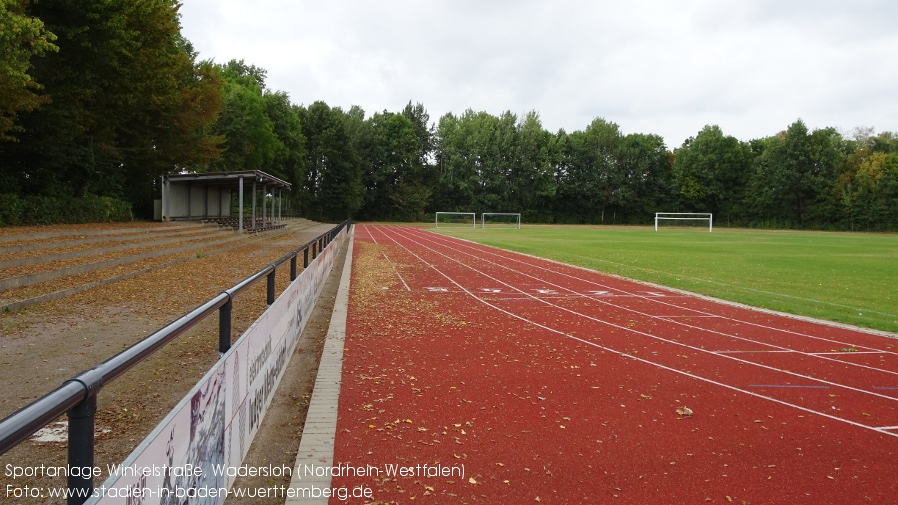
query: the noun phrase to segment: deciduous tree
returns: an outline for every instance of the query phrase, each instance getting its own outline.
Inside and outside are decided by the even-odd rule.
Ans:
[[[682,210],[689,212],[712,212],[717,219],[730,217],[738,213],[737,208],[742,199],[749,176],[750,159],[748,146],[731,136],[726,136],[717,125],[704,126],[695,138],[688,141],[676,152],[676,157],[672,167],[672,181],[674,189],[680,200]]]
[[[15,137],[9,134],[14,133],[16,116],[20,112],[33,110],[48,101],[48,97],[40,92],[42,86],[30,74],[32,58],[41,56],[49,52],[57,51],[58,47],[52,43],[57,39],[55,35],[48,31],[41,20],[25,13],[29,0],[0,0],[0,141],[16,141]]]

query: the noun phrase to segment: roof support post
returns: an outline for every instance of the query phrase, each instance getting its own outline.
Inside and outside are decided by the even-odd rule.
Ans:
[[[262,223],[264,227],[266,224],[266,210],[267,184],[262,184],[262,200],[261,204],[262,210]]]
[[[192,219],[192,185],[189,181],[187,184],[187,218],[188,220]]]
[[[241,176],[238,180],[238,194],[239,209],[238,222],[238,232],[243,233],[243,200],[244,188],[243,179]]]
[[[161,214],[161,218],[162,222],[167,221],[169,215],[168,204],[170,197],[170,184],[166,175],[163,175],[161,178],[162,185],[161,189],[162,191]]]

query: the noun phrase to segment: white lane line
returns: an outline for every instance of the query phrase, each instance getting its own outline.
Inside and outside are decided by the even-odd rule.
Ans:
[[[874,354],[884,355],[889,354],[881,351],[840,351],[836,352],[820,352],[806,353],[813,356],[839,355],[844,356],[851,355]],[[843,362],[839,360],[835,360],[841,363],[849,363],[847,362]]]
[[[534,326],[584,344],[590,346],[655,367],[741,393],[830,419],[839,422],[888,435],[898,438],[898,433],[892,433],[884,428],[873,427],[818,411],[724,383],[667,366],[587,340],[539,323],[495,305],[471,292],[436,266],[429,263],[420,256],[384,232],[395,243],[417,258],[423,263],[430,265],[435,271],[468,295],[483,304],[510,317],[523,321]],[[412,242],[452,261],[459,262],[449,257],[412,240]],[[663,339],[639,331],[629,330],[653,338]],[[513,289],[514,287],[497,279],[492,279]],[[610,323],[603,322],[612,326],[617,326]],[[837,384],[833,384],[839,387],[846,387]],[[807,379],[816,380],[808,377],[802,377]],[[491,276],[478,272],[487,277]],[[472,267],[468,267],[475,271]]]
[[[388,257],[385,251],[382,251],[382,254],[391,266],[394,272],[406,289],[408,291],[412,291],[411,289],[397,269],[394,262]],[[363,225],[371,238],[376,245],[380,245],[377,240],[371,232],[368,225]]]
[[[881,397],[893,401],[898,401],[898,399],[848,385],[829,381],[759,363],[741,359],[730,355],[717,354],[703,348],[672,340],[607,321],[560,306],[553,304],[546,300],[533,296],[537,299],[546,304],[568,313],[617,328],[690,349],[698,353],[709,354],[774,371],[791,375],[870,395]],[[460,260],[451,257],[412,239],[408,239],[434,253],[495,281],[503,284],[528,296],[533,295],[489,275]],[[484,262],[498,266],[517,274],[529,277],[533,277],[508,267],[504,267],[484,259]],[[654,317],[634,310],[616,306],[601,300],[596,300],[600,302],[616,308],[629,310],[647,317]],[[759,344],[761,343],[745,338],[720,333],[731,338]],[[669,322],[700,330],[709,331],[700,327],[674,321]],[[818,359],[831,361],[851,365],[851,362],[844,362],[825,357],[817,357]],[[783,350],[791,350],[786,348],[769,344],[762,344]],[[454,252],[460,252],[458,248],[442,246]],[[570,290],[562,286],[545,281],[561,289]],[[879,370],[883,372],[898,375],[898,372]],[[862,368],[877,369],[862,365],[854,365]],[[806,354],[799,351],[792,351],[801,354]]]
[[[778,350],[725,350],[711,351],[717,354],[771,354],[782,353],[780,354],[798,353],[798,351],[777,349]]]
[[[676,275],[683,278],[745,291],[765,294],[780,297],[833,306],[839,308],[848,309],[857,312],[867,312],[890,317],[898,317],[898,314],[895,314],[857,307],[854,307],[841,304],[791,295],[732,284],[680,274],[673,274],[669,272],[616,262],[600,258],[588,257],[569,253],[571,256],[587,260],[607,263],[650,272],[671,275]]]
[[[674,320],[669,320],[671,323],[737,340],[797,353],[811,357],[815,357],[824,360],[898,376],[898,372],[843,360],[831,358],[823,355],[827,353],[810,353],[791,349],[775,344],[764,342]],[[718,315],[707,312],[699,311],[707,317],[713,317],[759,327],[770,330],[799,335],[809,338],[842,345],[851,346],[843,342],[798,333]],[[571,290],[541,278],[530,275],[511,267],[487,260],[479,256],[461,251],[459,247],[453,247],[452,250],[480,259],[485,262],[527,277],[564,289]],[[621,306],[608,301],[591,296],[583,295],[584,297],[606,305],[654,319],[667,320],[672,316],[658,316],[627,307]],[[501,258],[525,264],[542,270],[596,285],[601,284],[555,271],[498,254],[493,254]],[[633,296],[685,310],[697,310],[678,306],[650,297],[642,297],[633,293]],[[858,346],[865,349],[873,349],[873,353],[890,354],[896,354],[891,351],[879,350],[865,346]],[[429,238],[433,234],[429,234],[423,239],[438,245],[443,245],[438,242]],[[681,316],[687,318],[700,316]],[[435,235],[443,239],[442,235]]]
[[[630,294],[627,291],[587,280],[580,277],[530,263],[508,256],[509,253],[516,254],[512,252],[460,239],[455,239],[468,248],[473,250],[542,270],[550,273],[583,281],[598,286]],[[820,337],[782,328],[772,327],[758,323],[738,319],[725,316],[717,316],[728,320],[780,332],[842,345],[851,345],[848,343],[822,337]],[[699,310],[681,306],[658,299],[631,294],[632,296],[639,297],[658,303],[692,311],[703,312]],[[565,265],[571,268],[589,271],[601,276],[599,272],[588,268]],[[428,233],[427,237],[449,238],[442,235]],[[891,354],[898,354],[898,352],[865,347]],[[561,262],[539,258],[547,262],[561,265]],[[494,251],[499,251],[507,254],[500,254]],[[638,283],[638,281],[627,281],[631,283]],[[672,296],[667,298],[676,298]]]

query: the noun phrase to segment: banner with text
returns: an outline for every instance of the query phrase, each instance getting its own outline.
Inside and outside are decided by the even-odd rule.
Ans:
[[[116,505],[152,505],[189,504],[218,505],[223,503],[246,455],[302,332],[334,263],[335,250],[346,235],[346,228],[316,257],[187,395],[122,464],[104,469],[109,478],[95,491],[87,504]],[[275,467],[272,471],[284,471]]]

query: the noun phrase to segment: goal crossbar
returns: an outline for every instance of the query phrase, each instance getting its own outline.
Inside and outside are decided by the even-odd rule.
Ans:
[[[712,213],[673,213],[655,212],[655,231],[658,231],[659,220],[688,220],[692,221],[699,220],[707,220],[708,222],[709,232],[713,232],[713,217]]]
[[[521,213],[497,213],[481,213],[481,220],[482,228],[485,229],[487,222],[487,218],[491,216],[502,216],[515,217],[516,219],[514,225],[514,229],[520,229],[521,225]]]
[[[476,213],[472,212],[435,212],[435,228],[440,228],[440,216],[470,216],[472,220],[471,225],[472,228],[476,228]],[[463,225],[468,226],[467,221]]]

